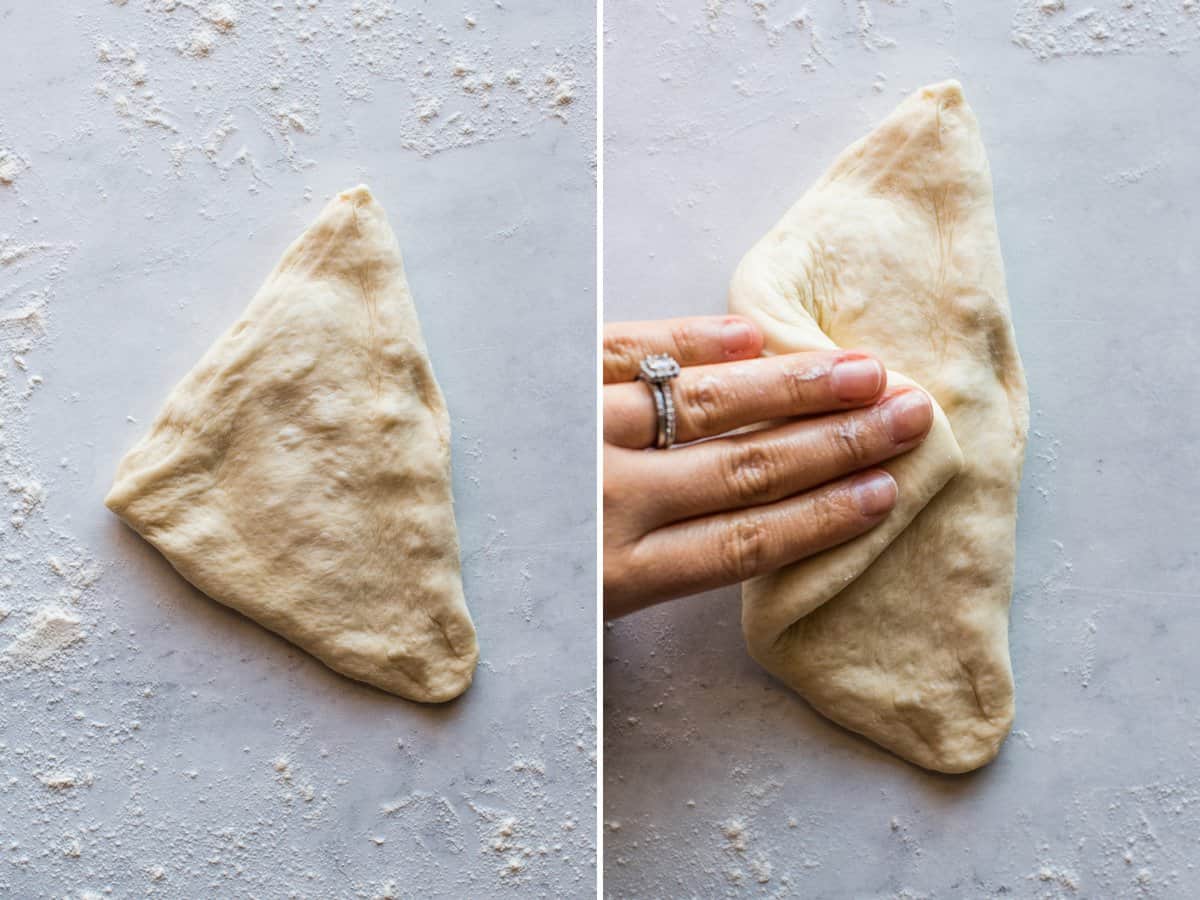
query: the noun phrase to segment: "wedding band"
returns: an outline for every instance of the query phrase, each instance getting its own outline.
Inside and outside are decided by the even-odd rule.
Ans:
[[[645,382],[650,389],[655,407],[657,425],[655,445],[656,449],[667,449],[675,443],[676,431],[676,412],[670,382],[680,374],[681,368],[677,361],[667,354],[658,354],[645,357],[642,361],[636,379]]]

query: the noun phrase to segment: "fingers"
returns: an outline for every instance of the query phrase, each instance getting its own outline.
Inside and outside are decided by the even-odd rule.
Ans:
[[[878,405],[699,444],[671,453],[637,454],[639,465],[629,469],[626,476],[635,480],[634,490],[653,491],[656,500],[652,513],[655,519],[644,523],[651,528],[707,514],[771,503],[890,459],[915,447],[924,439],[933,423],[933,408],[927,395],[922,390],[909,388],[887,395]]]
[[[637,375],[641,361],[648,355],[669,354],[683,367],[726,362],[757,357],[762,352],[763,336],[747,319],[736,316],[712,316],[655,321],[616,323],[605,326],[603,345],[604,383],[631,382]]]
[[[886,384],[886,372],[879,362],[861,353],[842,351],[814,351],[722,365],[686,367],[671,384],[677,414],[677,443],[686,443],[767,420],[819,414],[866,405],[878,398]],[[631,448],[644,448],[653,445],[657,426],[654,403],[645,384],[634,382],[606,386],[603,391],[605,440],[614,445]]]
[[[636,606],[638,596],[653,602],[705,591],[765,574],[858,536],[881,522],[897,501],[897,484],[885,470],[873,469],[776,503],[685,522],[647,534],[632,551],[627,571],[638,574],[638,593],[627,593]],[[626,593],[618,582],[612,604],[616,615]],[[610,606],[606,578],[606,609]]]

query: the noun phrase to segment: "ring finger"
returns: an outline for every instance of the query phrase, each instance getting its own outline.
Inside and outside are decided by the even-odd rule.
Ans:
[[[638,374],[641,362],[647,355],[668,354],[683,367],[727,362],[757,357],[762,352],[762,334],[746,320],[737,316],[701,316],[669,320],[613,323],[605,326],[603,341],[603,372],[605,384],[632,381]]]
[[[885,387],[887,374],[879,362],[863,354],[844,351],[814,351],[733,363],[687,367],[670,384],[677,414],[676,441],[683,444],[767,420],[832,412],[865,405],[876,399]],[[654,444],[657,431],[657,412],[647,385],[631,381],[604,386],[604,439],[613,445],[640,450]]]

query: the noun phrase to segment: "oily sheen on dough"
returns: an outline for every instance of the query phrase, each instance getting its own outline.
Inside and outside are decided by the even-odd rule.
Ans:
[[[743,587],[743,628],[751,656],[825,715],[921,766],[945,772],[967,772],[993,760],[1012,723],[1014,708],[1007,635],[1013,566],[1016,502],[1028,420],[1026,387],[1010,320],[988,163],[977,124],[957,82],[944,82],[915,92],[872,132],[843,152],[826,174],[743,259],[732,281],[729,306],[763,328],[769,353],[836,347],[870,350],[887,365],[890,386],[912,379],[935,399],[935,425],[925,444],[885,466],[900,486],[897,507],[875,531]]]
[[[122,460],[106,504],[155,547],[198,589],[299,645],[338,672],[415,701],[446,701],[470,685],[478,655],[475,631],[464,600],[450,482],[449,418],[429,361],[395,238],[382,208],[362,185],[335,197],[287,251],[242,315],[173,391],[149,432]]]

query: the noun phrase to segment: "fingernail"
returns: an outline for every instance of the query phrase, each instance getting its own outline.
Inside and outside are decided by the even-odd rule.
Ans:
[[[841,359],[833,368],[830,377],[832,390],[838,399],[844,401],[866,400],[875,396],[882,387],[885,374],[882,365],[873,359]]]
[[[725,352],[730,355],[741,354],[752,349],[757,339],[756,331],[746,322],[741,320],[731,320],[724,325],[721,332],[721,339]]]
[[[908,390],[886,401],[882,409],[891,438],[896,443],[905,443],[921,436],[930,428],[933,416],[932,407],[928,398],[922,390]]]
[[[897,484],[887,471],[878,470],[858,477],[852,487],[860,511],[864,516],[873,517],[881,515],[891,510],[895,503],[897,495]]]

